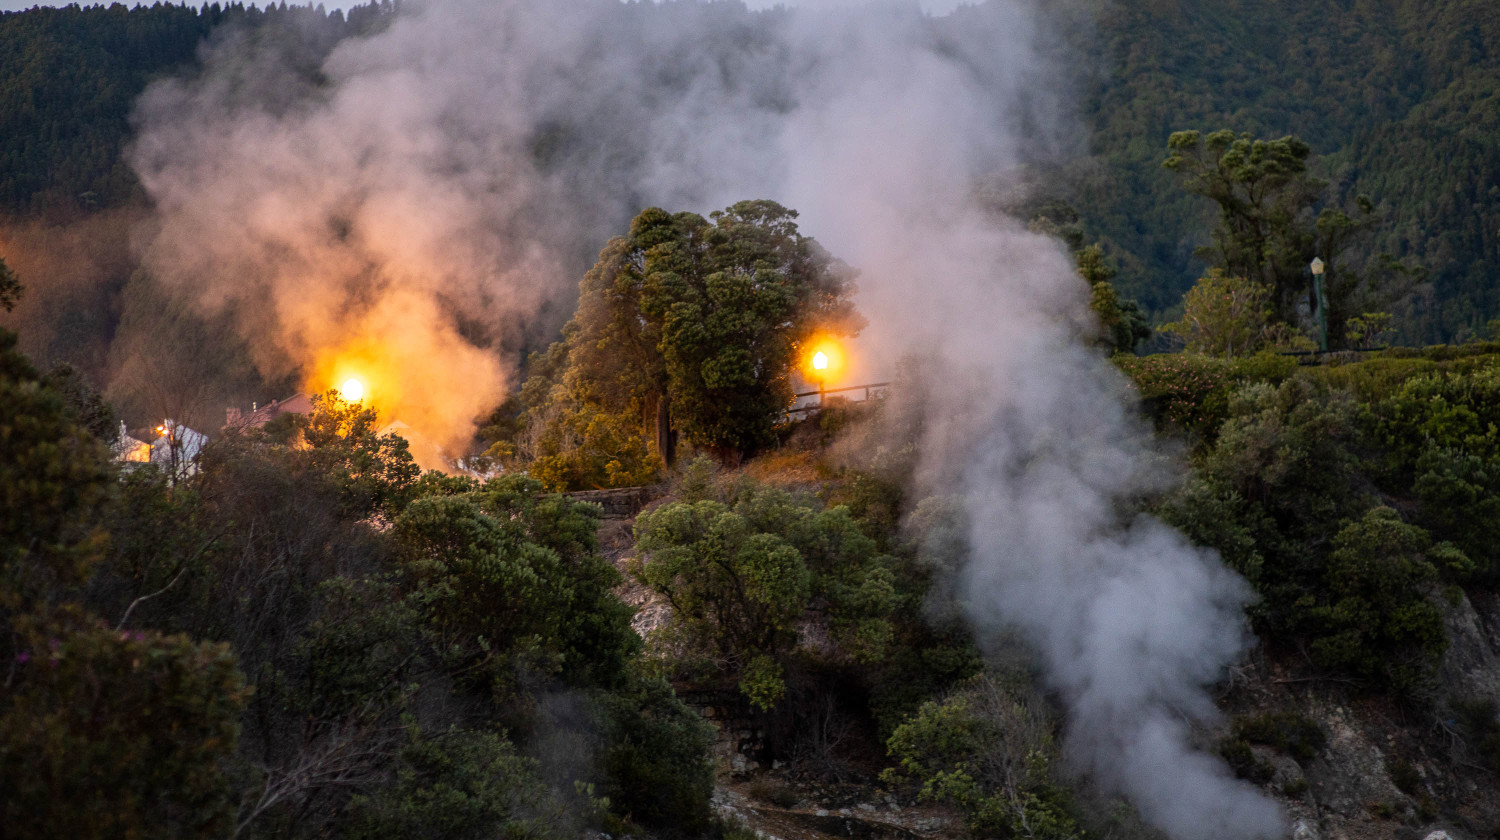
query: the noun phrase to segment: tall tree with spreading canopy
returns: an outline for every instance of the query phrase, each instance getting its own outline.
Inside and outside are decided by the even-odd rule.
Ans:
[[[1199,250],[1199,255],[1231,276],[1248,278],[1272,289],[1275,309],[1280,320],[1293,321],[1298,295],[1306,286],[1303,269],[1313,254],[1314,233],[1300,216],[1316,202],[1327,183],[1312,177],[1306,167],[1312,149],[1295,135],[1273,140],[1260,140],[1225,129],[1204,135],[1198,131],[1173,132],[1168,141],[1169,155],[1162,165],[1182,176],[1185,189],[1214,200],[1220,207],[1220,223],[1212,230],[1213,245]]]
[[[772,441],[782,413],[794,398],[789,375],[801,346],[816,333],[855,336],[864,324],[849,300],[854,272],[796,229],[796,212],[769,200],[743,201],[708,217],[649,208],[634,218],[628,235],[611,240],[582,282],[578,312],[564,329],[564,341],[534,361],[533,379],[525,390],[538,473],[552,486],[605,486],[637,481],[651,473],[670,448],[669,434],[648,435],[646,428],[669,428],[730,462]]]
[[[1219,222],[1212,230],[1213,245],[1198,249],[1198,256],[1225,275],[1260,284],[1271,290],[1272,321],[1296,325],[1299,305],[1305,301],[1310,312],[1316,309],[1308,265],[1315,255],[1324,259],[1329,341],[1335,347],[1345,344],[1346,324],[1365,307],[1389,304],[1404,291],[1388,281],[1392,274],[1410,271],[1382,255],[1360,268],[1345,257],[1355,240],[1372,230],[1377,217],[1373,203],[1364,195],[1356,196],[1353,216],[1338,207],[1324,206],[1315,216],[1313,212],[1328,184],[1307,171],[1312,148],[1292,134],[1275,140],[1260,140],[1225,129],[1204,135],[1198,131],[1180,131],[1170,135],[1164,167],[1180,175],[1184,189],[1213,200],[1220,208]]]

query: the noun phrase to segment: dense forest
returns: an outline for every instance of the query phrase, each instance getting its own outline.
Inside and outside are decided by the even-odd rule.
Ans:
[[[1183,192],[1160,166],[1168,136],[1177,130],[1227,128],[1265,138],[1294,134],[1311,144],[1315,173],[1330,184],[1320,203],[1349,209],[1358,195],[1370,196],[1379,218],[1357,247],[1360,262],[1395,261],[1420,278],[1415,295],[1401,301],[1400,337],[1410,343],[1485,337],[1488,321],[1500,315],[1493,265],[1500,261],[1500,148],[1500,63],[1496,8],[1486,0],[1445,0],[1441,3],[1202,3],[1196,2],[1083,4],[1089,25],[1059,25],[1059,50],[1094,59],[1068,62],[1079,74],[1060,86],[1074,93],[1087,133],[1078,146],[1039,160],[1052,194],[1082,209],[1086,226],[1120,267],[1120,286],[1153,313],[1168,313],[1204,267],[1195,256],[1209,205]],[[0,212],[68,219],[141,200],[133,175],[121,158],[133,102],[151,78],[192,68],[200,43],[246,27],[275,30],[315,59],[339,40],[380,28],[397,7],[384,3],[325,13],[305,7],[206,4],[200,8],[158,5],[46,8],[0,15],[0,196]],[[1078,6],[1060,7],[1059,21],[1076,19]]]
[[[1204,203],[1180,192],[1160,165],[1166,137],[1176,130],[1228,128],[1266,138],[1297,134],[1312,146],[1322,178],[1330,182],[1326,202],[1349,207],[1360,193],[1374,200],[1381,218],[1363,247],[1367,258],[1385,254],[1420,272],[1427,287],[1412,306],[1403,334],[1411,342],[1433,342],[1485,335],[1487,321],[1499,314],[1494,273],[1500,250],[1500,87],[1500,16],[1491,1],[1437,3],[1164,2],[1107,4],[1098,19],[1099,64],[1081,88],[1090,131],[1088,160],[1071,165],[1079,207],[1122,264],[1122,286],[1154,310],[1170,309],[1202,269],[1192,252],[1201,242]]]
[[[678,207],[635,209],[576,271],[577,296],[539,306],[523,340],[482,350],[528,358],[447,469],[426,471],[372,403],[329,389],[306,411],[224,428],[220,401],[307,384],[294,373],[269,383],[231,310],[205,316],[137,264],[131,236],[150,227],[150,196],[125,159],[146,84],[200,73],[206,49],[238,38],[269,44],[314,101],[334,49],[399,25],[401,6],[64,7],[0,15],[0,246],[0,377],[0,822],[14,838],[897,838],[1478,840],[1500,828],[1500,156],[1500,7],[1486,2],[1175,2],[1054,4],[1058,51],[1098,57],[1065,83],[1089,132],[1076,147],[1029,153],[1022,196],[977,179],[974,217],[1056,263],[1057,307],[1005,286],[1013,309],[944,325],[994,359],[911,350],[859,402],[821,393],[828,354],[878,326],[860,304],[860,273],[801,228],[797,210],[753,196],[704,215]],[[189,452],[166,420],[148,445],[124,431],[176,377],[199,384],[207,442]],[[591,151],[562,116],[522,151],[543,170]],[[761,36],[742,7],[680,3],[649,14],[723,14],[749,42]],[[816,381],[816,404],[794,408],[801,383]],[[664,90],[692,86],[664,61]],[[933,31],[958,39],[964,10]],[[158,359],[153,344],[192,351]]]

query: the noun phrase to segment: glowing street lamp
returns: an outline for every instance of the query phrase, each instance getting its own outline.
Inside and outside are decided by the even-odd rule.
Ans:
[[[819,400],[819,407],[823,407],[827,371],[829,367],[829,356],[825,351],[819,350],[812,356],[811,364],[818,382]]]

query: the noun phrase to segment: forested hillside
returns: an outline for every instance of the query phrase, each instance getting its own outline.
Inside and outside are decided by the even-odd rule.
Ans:
[[[736,3],[503,0],[382,2],[342,13],[318,7],[66,7],[0,15],[0,829],[15,838],[510,838],[1038,840],[1472,840],[1500,835],[1500,1],[1038,0],[1053,17],[995,0],[936,18],[896,4],[755,13]]]
[[[283,37],[294,37],[325,52],[339,39],[375,26],[394,9],[390,3],[353,8],[347,20],[339,10],[328,13],[311,7],[268,4],[264,9],[239,3],[192,6],[157,3],[153,5],[40,8],[0,15],[0,183],[0,207],[12,214],[35,213],[69,216],[140,199],[133,174],[120,156],[130,132],[129,118],[136,99],[152,77],[189,70],[204,39],[269,25]]]
[[[1059,86],[1081,92],[1078,115],[1089,129],[1086,156],[1065,161],[1044,186],[1082,209],[1084,227],[1121,266],[1121,289],[1158,314],[1171,309],[1204,268],[1192,251],[1206,241],[1207,202],[1184,192],[1160,166],[1171,131],[1227,128],[1265,138],[1296,134],[1313,146],[1316,173],[1332,182],[1325,201],[1346,208],[1362,193],[1374,200],[1380,220],[1357,248],[1363,261],[1389,255],[1426,282],[1402,309],[1401,338],[1414,343],[1484,336],[1488,321],[1500,313],[1500,94],[1500,4],[1493,0],[1443,0],[1439,3],[1180,1],[1087,6],[1089,25],[1069,30],[1064,50],[1093,60],[1072,62],[1081,75]],[[356,7],[345,15],[282,4],[262,8],[213,4],[198,9],[171,5],[40,9],[0,17],[0,212],[67,217],[141,200],[134,177],[122,160],[133,101],[152,77],[191,69],[200,43],[269,26],[275,37],[297,39],[302,55],[323,55],[338,39],[379,27],[395,7],[387,3]]]
[[[1086,226],[1101,232],[1122,264],[1121,285],[1155,311],[1172,307],[1202,269],[1192,250],[1205,242],[1204,222],[1210,203],[1183,192],[1160,166],[1171,131],[1227,128],[1268,138],[1295,133],[1311,145],[1331,186],[1329,201],[1345,207],[1361,192],[1371,197],[1383,218],[1363,248],[1368,255],[1387,253],[1425,271],[1432,291],[1414,307],[1407,340],[1436,341],[1483,334],[1487,320],[1500,314],[1500,46],[1500,4],[1490,0],[1446,0],[1436,3],[1171,0],[1160,2],[1106,4],[1098,16],[1099,63],[1084,108],[1091,131],[1091,159],[1071,167]]]

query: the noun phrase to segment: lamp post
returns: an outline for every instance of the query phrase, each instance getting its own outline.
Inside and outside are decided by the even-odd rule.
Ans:
[[[818,381],[819,408],[823,408],[826,384],[826,372],[829,366],[829,359],[827,354],[820,350],[813,355],[812,360],[812,366],[816,374]]]
[[[1315,257],[1310,264],[1310,269],[1313,279],[1316,307],[1316,313],[1319,329],[1319,348],[1323,353],[1328,351],[1327,302],[1323,282],[1325,263],[1319,258]]]

